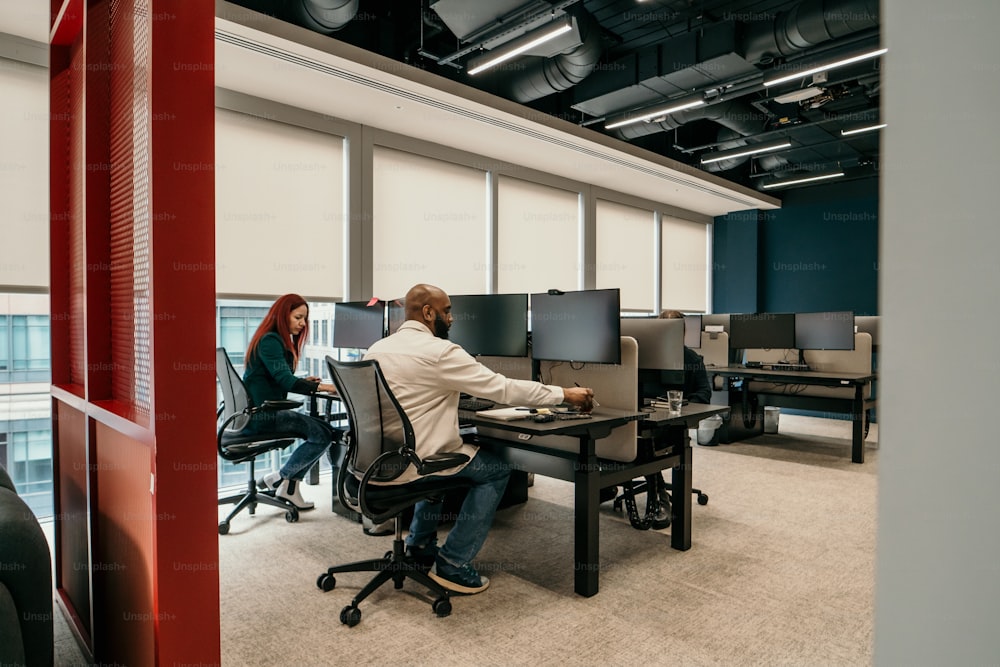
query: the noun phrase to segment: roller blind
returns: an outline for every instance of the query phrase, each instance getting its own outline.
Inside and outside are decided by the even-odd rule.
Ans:
[[[503,293],[538,292],[553,288],[576,290],[580,283],[580,260],[581,234],[579,193],[564,190],[514,178],[501,176],[498,182],[498,292]]]
[[[49,79],[47,69],[17,61],[0,58],[0,99],[7,101],[0,106],[0,223],[3,241],[0,245],[0,285],[19,287],[47,288],[49,283],[49,152]]]
[[[344,293],[344,141],[341,137],[223,109],[216,109],[216,223],[217,291],[221,293],[252,294],[302,293],[340,298]]]
[[[373,212],[372,229],[373,237],[372,280],[374,295],[389,300],[403,295],[416,283],[431,283],[452,294],[476,294],[486,292],[489,287],[487,217],[488,196],[486,174],[480,170],[376,145],[373,154]]]
[[[655,268],[654,211],[598,199],[596,205],[596,288],[619,288],[621,292],[621,309],[626,310],[637,310],[650,311],[654,308]]]
[[[661,221],[662,270],[661,279],[662,308],[690,311],[704,312],[707,308],[708,252],[707,225],[664,216]]]

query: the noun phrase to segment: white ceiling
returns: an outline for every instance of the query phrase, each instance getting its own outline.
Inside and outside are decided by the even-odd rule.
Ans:
[[[262,17],[225,3],[218,3],[216,25],[216,85],[221,87],[485,156],[492,160],[519,165],[710,216],[754,208],[770,209],[779,207],[781,201],[581,127],[530,110],[525,107],[287,23]]]
[[[525,107],[359,49],[293,25],[254,14],[224,2],[218,2],[216,25],[216,85],[222,87],[416,138],[650,200],[711,217],[752,208],[771,209],[780,206],[779,200],[561,120],[535,113]],[[48,2],[4,0],[0,4],[0,31],[44,43],[48,40]]]

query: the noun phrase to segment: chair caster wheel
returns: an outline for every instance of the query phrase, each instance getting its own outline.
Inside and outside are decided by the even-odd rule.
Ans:
[[[317,580],[317,587],[325,592],[332,591],[336,585],[336,580],[334,576],[327,573],[322,573]]]
[[[299,518],[299,514],[297,509],[289,509],[285,514],[285,518],[286,522],[291,523],[298,522]]]
[[[709,499],[707,494],[701,493],[703,494],[698,494],[697,499],[698,504],[703,506],[708,504]]]
[[[220,535],[225,535],[229,533],[230,527],[229,522],[223,522],[219,524],[218,531]]]
[[[341,610],[340,617],[341,623],[346,625],[349,627],[354,627],[361,621],[361,612],[356,606],[348,605]]]
[[[439,617],[445,617],[451,614],[452,608],[450,601],[447,597],[442,597],[435,600],[432,605],[432,608],[435,614]]]
[[[385,552],[384,557],[385,560],[391,560],[392,556],[393,556],[393,552],[394,551],[390,550]]]

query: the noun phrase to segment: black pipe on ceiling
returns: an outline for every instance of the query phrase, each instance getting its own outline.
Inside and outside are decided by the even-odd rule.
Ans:
[[[359,0],[292,0],[288,5],[287,10],[290,21],[314,31],[328,35],[339,30],[353,20],[358,11]]]
[[[577,11],[575,15],[582,42],[579,46],[566,53],[559,54],[550,58],[537,58],[525,71],[512,78],[506,85],[506,95],[518,102],[523,103],[539,99],[553,93],[565,90],[577,84],[590,74],[601,57],[603,50],[599,25],[592,15],[583,11]]]

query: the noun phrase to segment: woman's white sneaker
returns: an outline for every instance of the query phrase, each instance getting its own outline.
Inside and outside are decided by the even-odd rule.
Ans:
[[[309,510],[315,507],[314,502],[306,501],[302,496],[299,489],[301,483],[295,480],[290,480],[282,479],[275,492],[275,497],[282,498],[292,503],[298,510]]]

